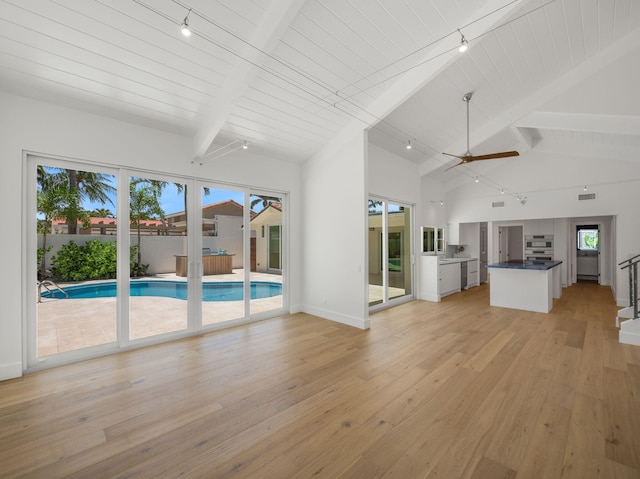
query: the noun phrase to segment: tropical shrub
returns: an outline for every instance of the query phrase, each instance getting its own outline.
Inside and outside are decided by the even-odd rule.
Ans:
[[[55,280],[62,281],[77,281],[111,279],[115,279],[117,272],[117,247],[116,242],[102,242],[98,239],[94,239],[81,246],[72,241],[62,246],[60,250],[52,259],[52,273]],[[138,276],[146,273],[148,265],[142,265],[142,268],[136,267],[135,262],[137,250],[137,244],[130,247],[130,264],[132,276]]]

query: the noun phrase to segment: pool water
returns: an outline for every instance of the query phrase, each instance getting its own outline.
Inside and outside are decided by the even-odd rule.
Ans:
[[[130,281],[130,296],[141,296],[164,297],[187,300],[187,283],[178,281],[150,280]],[[203,282],[202,287],[203,301],[209,302],[218,301],[242,301],[244,296],[244,282]],[[70,286],[64,288],[70,299],[79,299],[116,297],[116,281]],[[251,299],[258,299],[281,295],[283,286],[279,283],[265,282],[251,282],[250,295]],[[58,290],[44,291],[40,295],[44,298],[50,298],[65,299],[65,295]]]

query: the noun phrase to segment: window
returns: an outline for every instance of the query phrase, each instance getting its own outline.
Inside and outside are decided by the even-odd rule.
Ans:
[[[598,229],[578,229],[578,239],[577,243],[579,251],[593,251],[598,250],[599,242]]]

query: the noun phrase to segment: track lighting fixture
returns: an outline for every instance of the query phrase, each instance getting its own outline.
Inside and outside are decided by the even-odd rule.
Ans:
[[[585,185],[583,189],[583,191],[587,191],[587,189],[588,189],[586,185]]]
[[[183,21],[180,26],[180,32],[181,32],[183,36],[188,37],[191,35],[191,31],[189,25],[189,18],[188,18],[191,12],[191,8],[189,10]]]
[[[459,28],[458,31],[460,33],[461,37],[459,49],[459,52],[463,53],[464,52],[468,49],[468,46],[469,44],[465,37],[460,30]]]
[[[248,145],[246,140],[244,140],[242,147],[244,150],[248,149]]]
[[[476,176],[474,181],[476,182],[474,183],[479,183],[479,178],[480,177]]]
[[[504,193],[504,189],[501,189],[500,192],[500,194],[504,195],[505,191]]]
[[[407,143],[408,144],[404,147],[408,150],[412,149],[412,146],[410,140],[408,140]]]

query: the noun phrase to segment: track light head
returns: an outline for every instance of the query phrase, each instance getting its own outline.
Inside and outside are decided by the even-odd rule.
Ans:
[[[248,149],[248,145],[246,140],[244,140],[242,147],[245,151],[246,150]]]
[[[408,140],[407,143],[408,144],[404,147],[408,150],[412,149],[412,146],[410,140]]]
[[[461,36],[460,45],[458,49],[461,53],[465,52],[468,48],[469,43],[468,42],[465,37],[459,29],[458,28],[458,32],[459,32]]]
[[[191,8],[189,10],[183,21],[180,26],[180,32],[181,32],[183,36],[188,37],[191,35],[191,31],[189,25],[189,18],[188,18],[191,12]]]

